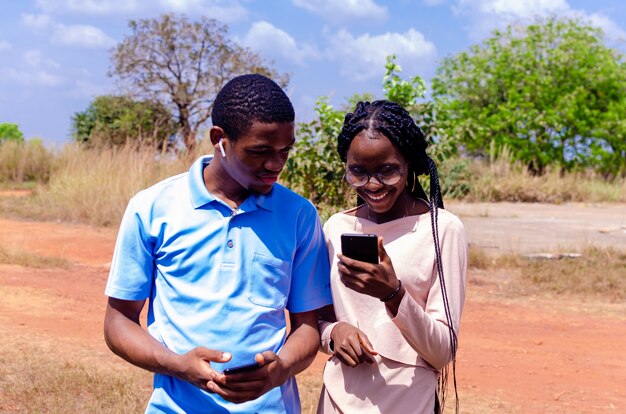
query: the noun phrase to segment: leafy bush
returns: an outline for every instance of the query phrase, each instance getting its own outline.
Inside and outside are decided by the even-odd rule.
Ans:
[[[169,112],[162,104],[145,101],[137,101],[125,96],[116,96],[106,95],[97,97],[85,111],[76,113],[72,119],[73,137],[75,141],[95,147],[104,146],[120,146],[130,144],[147,145],[166,150],[171,143],[171,138],[177,129]]]
[[[290,188],[306,197],[319,207],[323,220],[330,215],[331,210],[346,205],[343,183],[344,166],[336,150],[336,139],[341,129],[343,122],[344,113],[333,109],[325,97],[321,97],[317,102],[315,109],[319,118],[307,123],[301,123],[298,127],[298,133],[299,139],[294,146],[293,153],[288,160],[282,178]]]
[[[24,137],[17,124],[7,123],[0,123],[0,144],[4,141],[15,141],[19,142],[24,141]]]

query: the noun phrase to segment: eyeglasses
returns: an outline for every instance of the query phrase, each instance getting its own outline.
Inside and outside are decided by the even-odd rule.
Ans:
[[[400,181],[403,174],[402,170],[398,168],[390,166],[386,166],[372,175],[364,171],[360,170],[347,169],[344,177],[349,184],[356,188],[362,187],[368,184],[373,176],[380,184],[392,186],[396,184]]]

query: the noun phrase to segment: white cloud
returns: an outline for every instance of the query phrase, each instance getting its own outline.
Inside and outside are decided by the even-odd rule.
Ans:
[[[343,76],[357,80],[364,80],[382,76],[387,55],[396,54],[397,58],[396,62],[402,65],[404,70],[411,74],[422,74],[426,71],[431,69],[437,54],[435,44],[425,39],[424,35],[414,29],[410,29],[404,33],[387,33],[375,36],[366,34],[356,37],[343,29],[329,39],[330,45],[329,58],[340,61],[340,71]]]
[[[284,60],[302,66],[307,59],[319,59],[320,55],[318,51],[314,46],[307,44],[298,44],[293,37],[286,32],[265,21],[261,21],[253,24],[248,32],[242,41],[243,45],[263,54],[265,56],[277,60]]]
[[[523,18],[531,18],[535,16],[541,16],[561,11],[566,11],[569,7],[566,0],[518,0],[514,1],[506,0],[461,0],[459,5],[464,6],[476,7],[482,13],[504,17]]]
[[[42,10],[46,12],[74,13],[79,14],[101,15],[126,13],[138,11],[140,7],[138,0],[37,0],[36,5]]]
[[[63,79],[60,77],[50,73],[48,71],[41,69],[33,71],[28,71],[18,70],[14,68],[0,68],[0,81],[7,83],[16,83],[20,85],[24,85],[29,87],[34,86],[43,86],[52,87],[60,85],[63,83]]]
[[[9,50],[13,47],[12,46],[9,42],[0,39],[0,51]]]
[[[41,52],[37,50],[32,50],[24,53],[23,56],[24,61],[30,66],[35,67],[37,67],[41,65]]]
[[[67,46],[74,46],[90,48],[108,48],[114,45],[117,41],[107,35],[100,29],[94,26],[88,25],[66,25],[55,22],[48,14],[22,14],[21,19],[23,24],[28,27],[37,31],[51,32],[50,39],[53,44]]]
[[[476,40],[480,40],[486,37],[496,28],[504,28],[509,24],[518,21],[529,21],[537,17],[543,17],[551,15],[561,15],[565,13],[570,9],[566,0],[518,0],[514,1],[504,0],[459,0],[457,6],[453,8],[456,13],[468,16],[470,20],[469,34],[472,39]]]
[[[56,62],[50,59],[44,58],[40,50],[32,49],[34,50],[29,50],[23,53],[22,56],[23,60],[31,67],[36,68],[47,67],[45,68],[59,69],[60,65]]]
[[[440,5],[445,4],[447,0],[422,0],[423,3],[428,6],[436,6]]]
[[[129,17],[149,17],[145,14],[155,12],[160,13],[169,12],[184,13],[190,15],[202,15],[225,22],[231,22],[243,19],[247,14],[247,10],[237,1],[221,0],[107,0],[37,0],[36,5],[46,13],[59,13],[89,15],[123,15]]]
[[[52,20],[50,16],[46,14],[22,14],[21,17],[22,24],[26,25],[25,26],[35,30],[43,30],[50,26]]]
[[[218,0],[158,0],[161,9],[165,12],[169,12],[184,13],[191,16],[196,15],[204,16],[228,23],[242,20],[247,16],[248,12],[238,1]]]
[[[69,88],[67,92],[69,96],[77,98],[86,99],[92,99],[98,96],[107,94],[111,92],[112,86],[102,83],[97,83],[89,81],[81,80],[76,80],[73,86]]]
[[[604,33],[607,40],[611,42],[623,43],[626,39],[626,32],[621,28],[615,22],[609,18],[601,14],[594,13],[586,17],[586,18],[591,25],[600,28]]]
[[[580,19],[589,24],[602,29],[606,35],[607,40],[620,42],[626,39],[626,32],[621,28],[610,18],[604,15],[596,13],[591,14],[585,11],[572,9],[566,0],[519,0],[515,1],[501,0],[458,0],[458,6],[454,7],[454,11],[470,18],[469,36],[475,40],[482,40],[490,34],[495,28],[503,28],[507,25],[516,22],[527,23],[538,17],[555,16]]]
[[[67,26],[59,24],[56,27],[52,36],[52,43],[60,45],[73,46],[77,46],[89,48],[107,48],[113,46],[116,42],[114,39],[108,36],[101,30],[93,26],[85,25],[75,25]]]
[[[315,14],[319,15],[328,20],[337,23],[349,23],[352,21],[363,23],[364,19],[372,21],[384,21],[388,19],[388,12],[387,7],[379,5],[374,0],[293,0],[293,4]]]

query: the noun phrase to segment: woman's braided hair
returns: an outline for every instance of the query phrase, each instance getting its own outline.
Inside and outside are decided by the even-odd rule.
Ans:
[[[455,373],[457,342],[457,338],[451,317],[441,257],[441,248],[439,240],[438,223],[438,208],[444,208],[440,188],[436,163],[425,153],[428,144],[423,133],[408,112],[399,104],[385,100],[378,100],[371,102],[358,102],[354,112],[346,114],[341,132],[338,137],[337,150],[343,162],[347,162],[347,154],[352,141],[357,134],[364,130],[371,130],[379,132],[388,138],[392,144],[396,146],[408,162],[407,185],[412,196],[418,198],[428,199],[417,177],[427,173],[430,177],[430,197],[429,202],[431,214],[431,225],[437,264],[437,268],[444,304],[444,308],[448,325],[452,357],[453,378],[456,401],[456,409],[458,413],[459,405]],[[441,373],[437,391],[439,412],[443,412],[447,387],[448,367],[446,366]],[[364,200],[357,198],[357,204],[362,204]]]

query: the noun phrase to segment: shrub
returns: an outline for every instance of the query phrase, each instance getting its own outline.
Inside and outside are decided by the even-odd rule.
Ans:
[[[33,139],[26,141],[20,141],[8,140],[0,143],[0,182],[16,184],[32,181],[46,183],[50,178],[53,167],[53,153],[45,147],[40,139]]]

